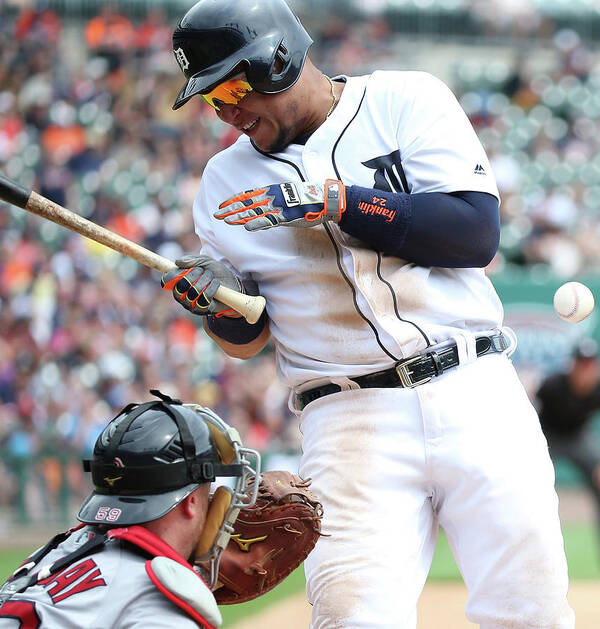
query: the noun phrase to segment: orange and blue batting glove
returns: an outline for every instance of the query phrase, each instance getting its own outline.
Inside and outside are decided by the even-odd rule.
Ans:
[[[271,185],[241,193],[221,203],[218,210],[213,215],[217,220],[222,220],[231,225],[243,225],[247,231],[263,230],[278,226],[311,227],[327,221],[339,222],[346,208],[346,196],[344,184],[338,180],[328,179],[324,182],[291,182]]]
[[[217,289],[222,285],[240,292],[244,292],[242,284],[238,278],[223,264],[205,255],[187,255],[175,261],[177,267],[165,273],[161,279],[161,285],[166,290],[171,290],[176,301],[193,314],[204,316],[209,315],[232,317],[241,317],[238,313],[214,298]]]

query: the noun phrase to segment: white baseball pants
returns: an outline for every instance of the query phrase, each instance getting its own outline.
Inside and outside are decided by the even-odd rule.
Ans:
[[[551,461],[537,417],[511,363],[503,354],[485,356],[450,371],[415,389],[356,389],[329,395],[310,403],[302,413],[303,451],[300,474],[313,480],[312,488],[324,505],[323,532],[329,537],[322,537],[305,563],[308,599],[313,606],[312,629],[408,629],[416,627],[416,605],[430,568],[439,524],[444,528],[469,594],[465,616],[485,629],[573,629],[574,615],[567,602],[568,577]]]

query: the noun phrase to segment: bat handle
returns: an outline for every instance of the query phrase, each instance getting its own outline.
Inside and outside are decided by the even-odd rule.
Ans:
[[[243,315],[250,325],[256,323],[260,317],[266,305],[265,297],[248,295],[235,291],[225,286],[220,285],[215,294],[216,299],[224,303]]]

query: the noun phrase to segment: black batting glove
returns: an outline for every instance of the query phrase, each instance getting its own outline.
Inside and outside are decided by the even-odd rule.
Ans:
[[[161,284],[164,289],[172,291],[174,299],[187,310],[194,314],[203,316],[210,315],[237,317],[241,316],[229,307],[213,298],[217,290],[222,285],[239,292],[244,292],[241,282],[225,265],[205,255],[187,255],[174,261],[178,268],[166,272],[161,279]]]

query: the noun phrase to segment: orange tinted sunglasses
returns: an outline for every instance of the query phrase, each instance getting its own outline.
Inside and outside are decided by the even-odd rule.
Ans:
[[[215,109],[219,111],[219,103],[236,105],[253,89],[246,79],[245,74],[241,74],[230,79],[222,83],[207,94],[201,94],[202,98]]]

